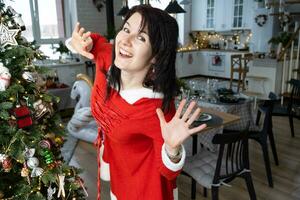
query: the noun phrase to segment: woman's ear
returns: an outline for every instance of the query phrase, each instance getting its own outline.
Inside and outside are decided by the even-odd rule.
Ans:
[[[154,65],[156,64],[156,59],[157,58],[153,57],[150,62],[153,66]]]

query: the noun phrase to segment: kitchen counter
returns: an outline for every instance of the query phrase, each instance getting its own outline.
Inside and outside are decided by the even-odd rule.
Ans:
[[[190,52],[201,51],[219,52],[223,52],[236,53],[249,53],[249,51],[244,51],[232,49],[214,49],[207,48],[203,49],[191,49],[177,50],[178,53]]]

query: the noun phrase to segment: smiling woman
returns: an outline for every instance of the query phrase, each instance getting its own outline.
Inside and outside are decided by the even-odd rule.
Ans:
[[[111,199],[126,199],[137,200],[141,199],[172,200],[177,198],[176,178],[182,169],[185,159],[185,151],[182,144],[190,135],[198,132],[205,128],[205,124],[192,128],[191,126],[200,113],[200,109],[195,107],[196,103],[192,102],[184,112],[185,99],[180,103],[176,112],[173,98],[179,93],[175,74],[175,63],[178,40],[178,26],[176,20],[167,13],[159,9],[146,5],[134,6],[128,13],[120,30],[116,37],[114,47],[103,37],[97,34],[87,32],[77,24],[73,32],[72,37],[67,43],[71,49],[90,59],[94,59],[96,63],[96,76],[91,97],[91,109],[94,117],[100,126],[98,134],[97,144],[98,150],[104,144],[103,160],[109,171],[103,172],[111,176]],[[99,172],[103,173],[101,166]],[[97,164],[100,165],[100,157]]]

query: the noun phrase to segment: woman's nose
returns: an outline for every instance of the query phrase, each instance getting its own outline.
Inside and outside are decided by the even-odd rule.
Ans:
[[[132,44],[132,41],[134,37],[132,35],[128,35],[124,37],[122,41],[124,45],[129,46],[133,45]]]

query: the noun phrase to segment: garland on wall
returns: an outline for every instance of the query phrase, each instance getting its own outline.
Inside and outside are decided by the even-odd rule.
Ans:
[[[264,14],[259,14],[261,15],[257,15],[255,18],[255,21],[257,25],[261,27],[266,23],[268,16]]]

